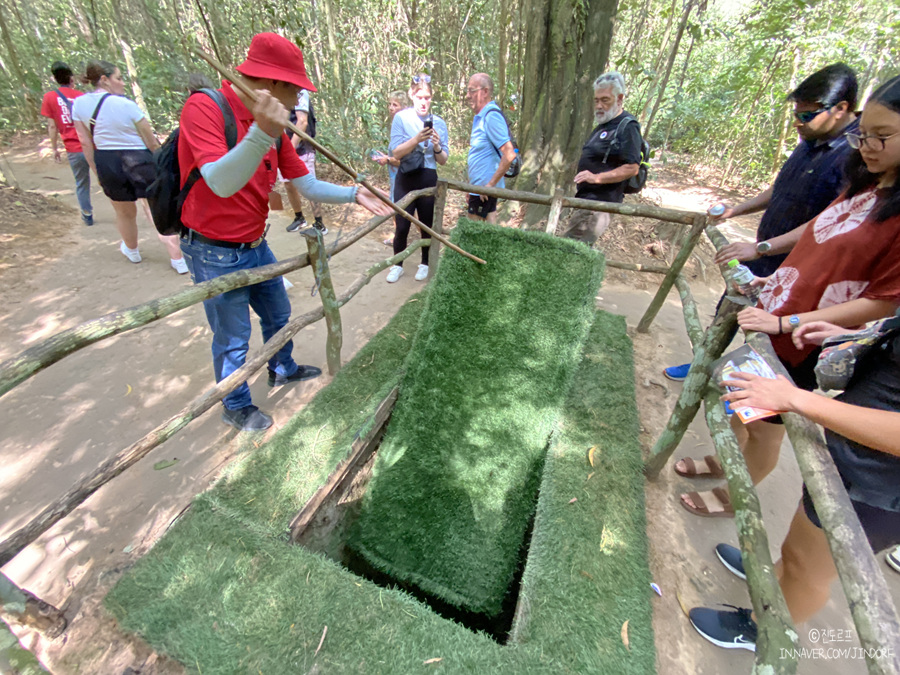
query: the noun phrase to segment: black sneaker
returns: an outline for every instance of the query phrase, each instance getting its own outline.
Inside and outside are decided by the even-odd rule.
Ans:
[[[701,636],[718,646],[730,649],[744,649],[755,652],[757,636],[757,624],[751,619],[751,609],[734,607],[730,605],[724,605],[734,610],[716,610],[702,607],[690,609],[689,616],[691,623]]]
[[[94,221],[92,213],[87,213],[82,212],[81,215],[82,220],[85,226],[94,226]]]
[[[286,232],[295,232],[306,227],[307,223],[304,216],[296,217],[293,222],[286,227]]]
[[[321,218],[316,218],[314,222],[313,227],[320,232],[323,236],[328,233],[328,229],[324,224]]]
[[[716,555],[726,568],[742,580],[746,580],[746,576],[743,565],[741,551],[737,548],[728,544],[720,543],[715,548]]]
[[[306,365],[300,365],[295,373],[289,376],[277,375],[274,370],[268,368],[268,378],[267,382],[269,387],[280,386],[292,382],[309,380],[319,376],[322,372],[320,368]]]
[[[241,431],[254,431],[265,430],[272,426],[273,422],[272,418],[258,409],[255,405],[250,405],[243,408],[232,410],[225,408],[222,414],[222,420],[227,424]]]

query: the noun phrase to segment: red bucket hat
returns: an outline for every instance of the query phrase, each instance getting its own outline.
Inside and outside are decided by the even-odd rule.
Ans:
[[[235,69],[239,72],[249,77],[287,82],[313,92],[317,91],[315,87],[307,77],[302,52],[295,44],[285,38],[274,33],[269,32],[255,35],[252,39],[246,60]]]

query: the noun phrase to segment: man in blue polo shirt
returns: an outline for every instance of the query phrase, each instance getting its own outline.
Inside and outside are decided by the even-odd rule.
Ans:
[[[473,121],[468,158],[468,177],[471,184],[482,186],[505,188],[504,176],[515,158],[515,150],[506,120],[500,108],[494,100],[494,85],[490,77],[482,72],[471,76],[467,86],[466,101],[475,113]],[[468,214],[471,219],[494,221],[498,198],[484,195],[470,194],[468,202]]]
[[[794,125],[800,137],[800,143],[782,167],[773,184],[760,194],[733,207],[728,207],[716,220],[755,213],[765,209],[757,231],[756,242],[736,242],[725,247],[717,254],[716,263],[724,263],[735,258],[742,261],[759,277],[771,276],[788,254],[769,255],[770,246],[768,240],[792,231],[813,219],[838,197],[844,188],[844,166],[850,149],[844,134],[858,131],[858,121],[856,113],[858,86],[854,71],[843,63],[828,66],[807,77],[787,98],[794,103]],[[690,364],[665,368],[664,373],[670,380],[681,381],[685,379]]]

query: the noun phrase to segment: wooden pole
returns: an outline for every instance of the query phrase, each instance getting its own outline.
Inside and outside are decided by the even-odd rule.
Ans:
[[[649,479],[655,480],[680,442],[689,425],[696,415],[706,391],[710,378],[710,364],[721,356],[733,338],[737,330],[736,314],[742,307],[726,298],[721,305],[718,313],[712,324],[706,332],[702,341],[696,345],[693,359],[680,396],[664,430],[655,444],[645,465],[644,472]]]
[[[679,293],[682,302],[683,312],[686,329],[690,342],[694,347],[702,342],[704,333],[696,302],[693,297],[689,285],[682,275],[678,275],[675,279],[675,285]]]
[[[130,308],[117,311],[60,332],[0,364],[0,397],[25,380],[68,355],[105,338],[135,329],[227,291],[270,279],[309,265],[308,255],[304,254],[271,265],[227,274],[164,297]],[[367,223],[328,247],[327,252],[329,257],[336,255],[377,228],[391,216],[373,216]],[[407,205],[419,197],[434,193],[434,187],[408,193],[398,204]]]
[[[825,532],[854,621],[861,646],[865,651],[870,673],[900,673],[900,620],[878,562],[874,556],[843,483],[817,426],[807,418],[791,413],[783,416],[787,432],[794,450],[801,473]],[[790,378],[774,351],[767,334],[747,333],[747,342],[761,355],[777,373]]]
[[[20,588],[4,574],[0,573],[0,614],[5,622],[13,622],[34,628],[51,639],[59,636],[65,629],[68,623],[61,611],[28,591]]]
[[[721,392],[715,383],[709,382],[705,398],[706,421],[715,447],[727,479],[730,498],[736,513],[736,521],[744,568],[758,628],[755,673],[787,674],[796,673],[797,661],[794,650],[798,648],[798,637],[776,576],[758,496],[722,403],[719,399]]]
[[[642,204],[634,204],[616,203],[564,197],[561,204],[565,208],[575,208],[593,211],[598,211],[628,216],[645,217],[670,222],[692,225],[697,217],[704,214],[697,212],[690,212],[664,208]],[[448,187],[453,190],[475,194],[482,194],[503,199],[547,206],[551,204],[553,198],[549,195],[476,185],[454,180],[447,180]]]
[[[550,211],[548,217],[546,228],[546,232],[555,236],[562,210],[562,201],[564,197],[563,189],[557,188],[551,201],[550,206]]]
[[[707,217],[704,213],[694,217],[692,225],[666,275],[659,287],[654,297],[640,321],[637,328],[638,332],[646,333],[665,300],[675,281],[675,277],[679,275],[703,233],[707,223]]]
[[[293,319],[287,324],[246,361],[244,365],[142,438],[119,453],[75,485],[65,494],[0,543],[0,567],[6,564],[51,527],[71,512],[104,485],[133,465],[192,421],[208,410],[265,365],[274,354],[301,329],[324,317],[324,308],[318,308]],[[342,306],[351,299],[376,275],[388,267],[405,259],[420,247],[429,244],[428,240],[418,240],[403,251],[370,267],[365,273],[361,274],[337,300],[338,306]]]
[[[669,267],[653,265],[638,264],[607,259],[605,262],[606,266],[631,271],[639,271],[665,275],[669,272]]]
[[[444,231],[443,222],[448,192],[448,187],[446,181],[439,180],[436,187],[435,196],[435,204],[433,222],[433,227],[435,231],[443,235]],[[429,273],[432,279],[435,278],[440,262],[440,241],[436,238],[431,244],[429,254]]]
[[[319,294],[322,302],[327,329],[326,346],[326,357],[329,374],[334,377],[341,369],[341,352],[343,337],[341,317],[331,276],[327,258],[324,252],[324,244],[321,232],[315,228],[310,228],[303,231],[307,242],[309,257],[312,264]]]
[[[448,247],[470,259],[481,264],[487,264],[484,260],[464,251],[441,235],[436,235],[433,229],[429,227],[394,203],[379,190],[372,186],[362,173],[356,171],[346,164],[328,149],[323,146],[292,123],[288,122],[286,127],[326,157],[358,183],[362,184],[378,199],[390,207],[399,215],[407,219]],[[205,60],[225,78],[243,92],[253,102],[257,101],[257,93],[248,87],[226,67],[213,57],[201,50],[195,52]]]

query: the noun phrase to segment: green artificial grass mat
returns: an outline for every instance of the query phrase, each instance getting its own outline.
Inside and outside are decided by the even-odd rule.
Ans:
[[[632,349],[623,317],[598,312],[565,406],[564,418],[546,461],[529,554],[520,589],[518,615],[510,641],[520,644],[550,644],[572,673],[648,673],[656,671],[651,602],[657,597],[651,589],[645,514],[643,465],[639,440],[639,421],[635,403]],[[629,650],[622,645],[621,634],[623,622],[628,621]],[[588,451],[594,446],[594,467],[589,464]]]
[[[435,278],[401,385],[400,394],[373,468],[371,481],[349,544],[373,566],[398,581],[413,583],[425,592],[462,609],[492,617],[499,615],[521,559],[520,552],[535,505],[546,451],[580,359],[582,347],[594,318],[594,301],[603,273],[603,257],[580,243],[547,235],[463,220],[452,234],[457,245],[489,262],[481,266],[459,255],[447,256]]]
[[[258,449],[252,449],[168,531],[153,549],[122,576],[105,601],[123,629],[137,633],[158,651],[180,661],[189,673],[222,674],[304,675],[308,673],[375,673],[389,675],[431,672],[438,668],[445,673],[653,673],[655,660],[650,620],[650,591],[631,353],[621,318],[598,312],[546,461],[529,558],[523,576],[519,615],[507,647],[443,618],[405,592],[380,587],[353,574],[322,555],[289,543],[286,532],[291,519],[349,450],[353,437],[399,378],[401,365],[415,334],[423,301],[415,298],[286,427]],[[620,641],[621,624],[629,619],[630,651]],[[586,449],[597,444],[596,468],[588,467]]]

